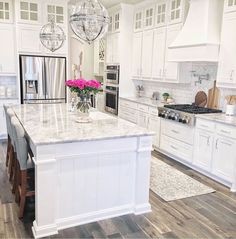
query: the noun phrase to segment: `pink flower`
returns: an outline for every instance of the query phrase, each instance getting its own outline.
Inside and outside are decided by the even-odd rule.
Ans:
[[[92,91],[97,90],[101,88],[101,83],[99,81],[95,80],[90,80],[88,81],[82,78],[79,79],[71,80],[66,81],[66,86],[68,86],[68,87],[73,89],[74,90],[78,89],[79,90],[85,90]]]

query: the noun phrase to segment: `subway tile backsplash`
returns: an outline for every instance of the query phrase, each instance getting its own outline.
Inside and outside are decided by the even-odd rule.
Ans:
[[[193,103],[195,99],[195,95],[196,95],[198,91],[205,91],[208,95],[208,90],[213,87],[215,79],[216,81],[217,73],[217,65],[215,64],[198,63],[194,63],[193,68],[194,73],[204,75],[209,74],[210,77],[208,81],[204,80],[200,83],[196,83],[199,79],[196,77],[192,77],[190,84],[173,84],[158,82],[153,82],[143,81],[144,91],[145,89],[144,95],[147,97],[151,97],[154,91],[160,92],[160,99],[162,94],[166,92],[170,94],[173,98],[177,104]],[[225,89],[221,88],[220,91],[221,92],[219,105],[222,110],[224,110],[226,102],[225,101],[225,97],[228,95],[236,95],[236,90],[229,89]],[[140,85],[140,81],[135,83]]]

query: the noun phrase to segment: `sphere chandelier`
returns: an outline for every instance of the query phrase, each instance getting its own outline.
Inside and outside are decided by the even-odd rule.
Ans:
[[[54,52],[62,47],[66,38],[65,34],[62,28],[56,24],[54,20],[51,20],[50,23],[47,24],[43,26],[40,32],[40,40],[44,47],[48,49],[52,52]]]
[[[71,27],[73,31],[78,37],[84,41],[88,42],[89,44],[98,38],[102,38],[107,31],[108,30],[109,18],[108,13],[104,6],[97,0],[81,0],[74,5],[71,10],[70,23]]]

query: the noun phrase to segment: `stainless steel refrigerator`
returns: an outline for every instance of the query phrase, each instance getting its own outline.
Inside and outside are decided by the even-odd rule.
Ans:
[[[20,67],[21,89],[21,104],[30,103],[61,103],[66,102],[66,88],[65,84],[66,78],[66,58],[60,57],[48,57],[34,56],[30,56],[20,55]]]

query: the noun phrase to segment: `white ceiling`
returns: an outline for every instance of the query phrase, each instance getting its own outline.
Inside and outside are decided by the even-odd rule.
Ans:
[[[141,0],[100,0],[101,3],[107,8],[108,8],[117,4],[122,3],[120,2],[133,4],[143,1]]]
[[[134,4],[140,2],[144,0],[98,0],[107,8],[108,8],[117,4],[122,3],[120,2]],[[70,3],[74,3],[78,1],[79,0],[71,0]]]

